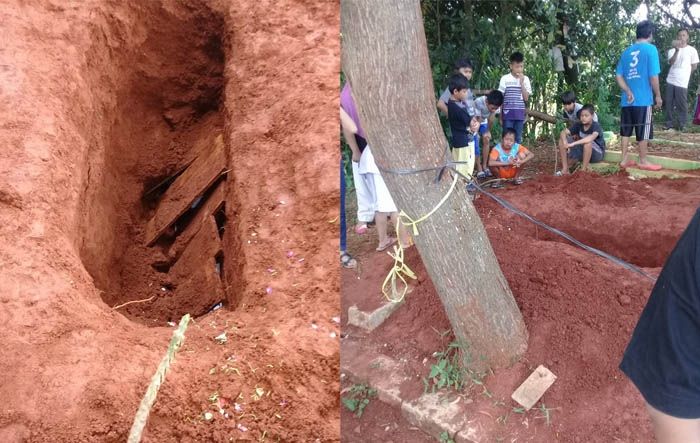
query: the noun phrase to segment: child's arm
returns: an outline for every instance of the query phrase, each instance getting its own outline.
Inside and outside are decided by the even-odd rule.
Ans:
[[[446,104],[440,99],[439,98],[436,104],[437,109],[443,113],[446,117],[448,114],[448,109]]]
[[[597,139],[599,135],[598,131],[594,131],[593,133],[571,143],[568,143],[567,146],[569,148],[573,147],[577,145],[583,145],[587,143],[591,142]],[[567,132],[568,134],[568,129]]]
[[[522,158],[519,156],[517,156],[515,161],[514,164],[516,167],[520,167],[526,163],[527,162],[534,158],[534,154],[530,151],[528,150],[525,155],[526,156]]]
[[[352,152],[352,161],[357,162],[359,161],[361,154],[355,135],[358,129],[354,122],[341,106],[340,111],[340,116],[341,124],[343,135]]]
[[[530,88],[529,81],[525,75],[523,74],[519,74],[519,80],[521,88],[521,93],[524,101],[527,102],[529,98],[530,94]]]

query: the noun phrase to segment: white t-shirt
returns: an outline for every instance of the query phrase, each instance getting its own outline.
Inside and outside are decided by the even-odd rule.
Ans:
[[[675,63],[670,67],[667,79],[667,83],[683,88],[687,89],[691,74],[691,65],[694,64],[699,63],[700,60],[696,49],[691,46],[686,46],[682,48],[679,48]],[[669,62],[675,52],[675,48],[668,50],[667,60],[668,58]]]

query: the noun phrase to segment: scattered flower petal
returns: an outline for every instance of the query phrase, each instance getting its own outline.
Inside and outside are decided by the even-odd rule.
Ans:
[[[266,292],[269,296],[272,292],[272,288],[271,287],[267,287],[266,290]]]
[[[294,256],[295,254],[294,252],[290,250],[290,251],[287,252],[287,257],[290,258]]]
[[[237,425],[237,429],[243,432],[247,432],[248,430],[249,429],[245,426],[239,423]]]
[[[204,419],[208,421],[212,419],[213,418],[213,414],[210,412],[205,412],[204,415]]]
[[[223,333],[219,335],[214,338],[218,343],[223,344],[227,342],[226,330]]]
[[[341,316],[334,316],[336,317],[332,317],[332,321],[339,324],[341,320],[340,317]]]

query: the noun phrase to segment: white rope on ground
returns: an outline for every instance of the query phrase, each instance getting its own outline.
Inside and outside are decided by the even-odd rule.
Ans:
[[[174,360],[174,356],[184,342],[184,334],[190,320],[190,315],[186,314],[180,321],[178,329],[174,332],[167,351],[153,376],[145,394],[141,401],[128,437],[127,443],[139,443],[151,409],[155,401],[158,391],[163,382],[171,364]]]

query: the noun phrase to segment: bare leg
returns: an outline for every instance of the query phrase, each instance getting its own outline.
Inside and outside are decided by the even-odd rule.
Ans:
[[[628,161],[628,149],[629,141],[630,137],[621,137],[621,155],[622,157],[621,164],[623,167],[627,165]]]
[[[639,163],[642,164],[646,164],[650,163],[646,160],[647,152],[648,142],[649,141],[646,140],[638,142],[639,159]]]
[[[391,220],[395,227],[398,226],[398,237],[400,245],[404,248],[406,248],[412,245],[412,240],[407,227],[403,223],[399,223],[398,212],[393,212],[395,213],[391,213]]]
[[[379,212],[375,212],[375,219],[376,227],[378,235],[379,245],[383,244],[387,241],[388,233],[387,235],[388,224],[388,220],[387,213]]]
[[[568,153],[566,133],[566,130],[561,132],[559,142],[559,150],[562,163],[562,167],[561,172],[565,175],[569,174]]]
[[[482,143],[481,150],[482,156],[483,170],[488,169],[489,154],[490,138],[490,137],[486,136],[482,137]]]
[[[394,213],[380,212],[376,212],[375,219],[378,234],[378,238],[379,242],[378,247],[379,250],[383,250],[387,245],[391,243],[396,240],[392,236],[388,234],[388,220],[391,215],[392,218]]]
[[[589,171],[589,165],[592,154],[592,144],[590,143],[586,143],[583,145],[583,149],[582,170],[585,171]]]
[[[658,410],[647,404],[647,408],[651,418],[656,438],[658,443],[700,443],[700,419],[681,419],[666,414]]]

